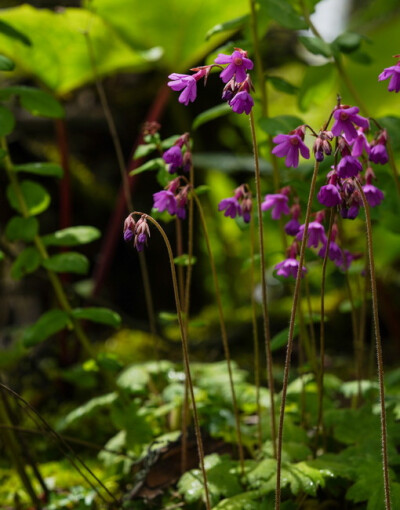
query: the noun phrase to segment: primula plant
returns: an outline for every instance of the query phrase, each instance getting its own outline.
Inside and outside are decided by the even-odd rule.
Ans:
[[[210,0],[195,4],[175,2],[152,3],[93,0],[78,8],[38,9],[22,6],[0,11],[0,38],[6,55],[0,55],[0,159],[4,188],[0,257],[4,287],[26,295],[22,313],[12,296],[2,339],[0,419],[2,454],[0,508],[21,510],[94,509],[280,510],[329,508],[395,510],[400,503],[400,391],[396,344],[400,245],[398,225],[400,126],[395,92],[400,92],[399,60],[387,68],[400,25],[397,9],[387,2],[355,6],[353,23],[361,33],[345,31],[328,42],[315,24],[316,0],[230,2],[229,9]],[[50,48],[58,48],[63,40],[63,68],[52,62]],[[135,71],[134,77],[107,80],[106,74]],[[79,109],[83,108],[82,132],[75,132]],[[142,118],[143,104],[155,95],[146,117]],[[79,225],[90,217],[97,226]],[[46,126],[45,143],[38,131]],[[136,141],[128,141],[134,125]]]

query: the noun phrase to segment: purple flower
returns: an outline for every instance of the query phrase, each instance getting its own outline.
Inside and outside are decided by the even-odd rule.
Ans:
[[[357,137],[354,141],[351,154],[352,156],[357,158],[360,157],[363,152],[364,149],[367,154],[371,153],[370,152],[370,146],[366,137],[364,133],[360,130],[359,129]]]
[[[335,118],[335,122],[332,128],[332,132],[334,136],[339,136],[343,131],[348,142],[350,142],[357,137],[357,132],[353,124],[353,123],[361,127],[365,128],[369,128],[369,123],[368,119],[358,115],[359,109],[360,108],[356,107],[342,108],[344,107],[336,109],[333,113],[333,117]]]
[[[380,205],[380,204],[384,198],[384,194],[383,193],[380,189],[376,187],[371,184],[367,184],[363,186],[363,190],[367,200],[368,204],[372,207],[374,207]]]
[[[327,238],[326,237],[324,228],[322,224],[316,221],[314,221],[309,223],[308,231],[308,235],[307,246],[309,247],[313,247],[317,248],[320,242],[323,244],[327,242]],[[298,234],[295,236],[298,241],[303,239],[305,225],[304,224],[300,226]]]
[[[385,145],[381,143],[377,143],[377,144],[372,146],[369,155],[369,160],[377,164],[382,164],[382,165],[387,163],[389,159],[387,151]]]
[[[238,201],[235,197],[231,197],[229,198],[224,199],[219,203],[218,208],[218,210],[221,211],[225,210],[224,216],[234,218],[241,215],[242,214],[242,210],[240,205]]]
[[[145,216],[142,216],[138,221],[136,225],[135,234],[134,245],[138,252],[143,251],[145,245],[147,245],[147,240],[150,236],[150,231]]]
[[[125,219],[124,224],[123,233],[125,242],[129,242],[134,237],[135,233],[136,223],[134,219],[131,214]]]
[[[179,102],[183,104],[188,105],[189,102],[193,102],[196,98],[197,92],[196,79],[191,75],[187,75],[183,74],[173,73],[168,76],[170,80],[167,85],[174,91],[182,91],[179,97]]]
[[[335,262],[336,266],[340,268],[345,271],[348,270],[353,260],[357,257],[349,252],[348,250],[343,250],[342,253],[341,258],[336,259]]]
[[[343,156],[337,167],[337,173],[340,178],[348,178],[357,176],[360,171],[362,171],[362,165],[357,159],[350,155],[346,155],[348,156]]]
[[[382,73],[379,75],[378,80],[381,81],[385,80],[391,77],[388,87],[388,91],[392,92],[392,91],[396,92],[396,93],[400,91],[400,61],[394,66],[384,69]]]
[[[337,261],[341,261],[343,260],[343,256],[342,251],[338,245],[333,241],[332,240],[329,244],[328,257],[330,260],[335,262]],[[326,249],[327,243],[324,243],[318,253],[318,254],[321,258],[325,258]]]
[[[222,72],[220,76],[224,83],[227,83],[234,75],[236,82],[241,82],[245,81],[246,77],[246,71],[248,68],[250,71],[253,67],[253,63],[247,56],[247,52],[236,49],[232,55],[228,55],[220,53],[215,60],[215,64],[229,64]]]
[[[319,202],[327,207],[333,207],[339,205],[341,201],[341,197],[338,189],[336,185],[330,184],[321,187],[317,196]]]
[[[281,193],[277,194],[267,194],[264,201],[261,205],[261,210],[265,211],[269,209],[272,209],[271,213],[272,219],[276,220],[280,219],[282,214],[286,215],[290,214],[290,210],[288,204],[288,197]]]
[[[274,143],[278,144],[271,152],[278,157],[282,157],[286,156],[285,165],[288,167],[292,167],[297,168],[299,161],[299,151],[305,159],[310,159],[310,153],[308,147],[304,143],[301,138],[298,134],[287,135],[283,134],[278,134],[273,140]]]
[[[359,210],[359,206],[358,204],[354,204],[349,207],[345,206],[340,209],[340,213],[342,217],[342,218],[347,219],[353,220],[358,216]]]
[[[243,90],[243,91],[237,93],[229,102],[229,104],[234,112],[240,114],[244,112],[248,115],[251,111],[254,104],[254,101],[251,95],[247,91]]]
[[[177,210],[177,205],[175,197],[173,192],[168,190],[163,190],[153,194],[154,203],[153,207],[160,212],[162,212],[166,210],[172,215],[176,214]]]
[[[250,197],[248,197],[242,199],[241,208],[241,213],[243,217],[243,219],[245,223],[249,223],[251,218],[252,205],[252,201]]]
[[[173,173],[177,171],[177,169],[183,165],[183,158],[181,148],[177,145],[171,146],[171,148],[164,152],[162,157],[167,164],[169,173]]]
[[[293,278],[297,278],[298,270],[299,272],[299,263],[297,259],[289,257],[275,266],[276,271],[277,269],[277,274],[286,278],[293,276]],[[302,278],[307,271],[307,269],[303,265],[301,273]]]
[[[298,233],[300,226],[300,224],[297,218],[293,218],[288,222],[286,223],[284,229],[287,235],[294,236]]]

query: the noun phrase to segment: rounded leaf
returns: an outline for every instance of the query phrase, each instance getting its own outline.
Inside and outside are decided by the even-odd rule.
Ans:
[[[34,216],[39,214],[46,210],[51,201],[50,196],[44,188],[39,184],[33,181],[25,180],[20,183],[21,191],[29,214]],[[7,196],[10,203],[13,208],[20,213],[25,213],[21,210],[19,202],[12,186],[10,184],[7,189]]]
[[[28,242],[33,240],[37,234],[39,229],[39,224],[36,218],[32,217],[26,218],[19,216],[15,216],[11,218],[6,227],[5,234],[9,241],[15,241],[20,240]]]
[[[67,312],[60,310],[50,310],[41,316],[39,320],[34,324],[26,329],[23,336],[23,344],[27,347],[31,347],[43,341],[68,326],[70,322]]]
[[[33,272],[39,267],[41,258],[39,253],[34,246],[29,246],[22,251],[14,262],[11,268],[11,276],[15,279],[19,280],[25,275]]]
[[[44,236],[42,238],[43,243],[48,246],[73,246],[86,244],[98,239],[101,235],[101,233],[97,228],[90,226],[76,226],[74,227],[69,227]]]
[[[89,262],[87,258],[82,254],[75,252],[68,252],[55,255],[43,260],[42,264],[45,268],[55,272],[69,272],[79,274],[86,274],[89,269]]]

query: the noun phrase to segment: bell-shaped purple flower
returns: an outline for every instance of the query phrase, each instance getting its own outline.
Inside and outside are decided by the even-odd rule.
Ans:
[[[224,83],[227,83],[231,78],[235,77],[235,81],[239,83],[245,81],[246,77],[246,71],[253,69],[253,63],[247,56],[247,52],[242,50],[236,49],[232,54],[233,55],[219,54],[214,62],[220,65],[229,64],[222,72],[220,76]]]
[[[284,229],[287,235],[294,236],[296,236],[299,230],[300,226],[300,224],[297,218],[292,218],[290,221],[285,224]]]
[[[197,94],[197,83],[195,78],[191,75],[180,74],[176,73],[173,73],[168,76],[170,80],[167,85],[174,91],[182,91],[179,97],[178,101],[183,104],[188,105],[189,102],[193,102],[196,98]]]
[[[400,61],[396,65],[384,69],[380,74],[378,78],[379,81],[385,80],[391,77],[388,87],[388,91],[392,92],[392,91],[396,92],[396,93],[400,91]]]
[[[284,134],[280,134],[275,136],[273,140],[274,143],[278,144],[271,152],[278,157],[282,157],[286,156],[285,163],[286,166],[289,167],[297,168],[299,163],[299,152],[306,159],[310,159],[310,152],[308,148],[304,143],[301,137],[297,134],[291,134],[286,135]]]
[[[347,155],[342,157],[337,167],[337,173],[340,178],[347,178],[356,177],[361,170],[362,172],[362,164],[354,157],[350,155]]]
[[[371,184],[367,184],[363,186],[363,190],[369,205],[372,207],[378,206],[382,202],[384,198],[384,194],[383,193],[380,189],[376,187]]]
[[[124,240],[127,242],[131,241],[135,235],[136,223],[134,219],[131,214],[125,219],[123,230]]]
[[[136,225],[134,243],[134,245],[138,252],[143,251],[145,245],[147,245],[147,240],[150,236],[150,230],[145,216],[142,216],[138,221]]]
[[[177,205],[175,197],[173,192],[168,190],[163,190],[153,194],[154,204],[152,206],[160,212],[167,210],[170,215],[175,215],[177,211]]]
[[[183,164],[183,158],[181,148],[177,145],[171,146],[171,148],[164,152],[162,157],[167,164],[169,173],[175,173]]]
[[[338,136],[343,132],[348,142],[350,142],[357,137],[357,131],[353,124],[355,124],[366,129],[369,128],[369,123],[368,119],[358,115],[359,109],[358,107],[352,107],[346,108],[342,107],[337,109],[333,112],[333,117],[335,118],[335,122],[333,126],[331,131],[334,136]]]
[[[230,197],[230,198],[223,199],[219,204],[218,206],[218,210],[221,211],[225,210],[224,216],[234,218],[241,215],[242,214],[242,210],[238,200],[234,197]]]
[[[343,258],[342,250],[340,248],[335,242],[331,240],[329,244],[328,254],[328,258],[332,261],[336,262],[337,260],[341,261]],[[318,255],[322,258],[326,257],[325,256],[327,244],[328,243],[324,243],[320,249],[318,253]]]
[[[371,148],[369,155],[369,160],[377,164],[382,164],[382,165],[386,164],[389,160],[389,158],[385,145],[381,143],[374,144]]]
[[[370,146],[366,137],[363,131],[362,130],[358,130],[358,134],[356,139],[355,139],[353,144],[352,147],[351,155],[356,158],[360,157],[365,149],[365,151],[368,155],[370,152]]]
[[[317,197],[319,202],[327,207],[333,207],[339,205],[341,202],[341,197],[338,189],[336,185],[332,184],[328,184],[321,187],[318,193]]]
[[[290,257],[274,266],[277,271],[277,275],[287,278],[291,276],[296,279],[299,269],[299,261],[295,258]],[[306,267],[303,265],[301,272],[301,277],[303,277],[307,271]]]
[[[324,228],[322,224],[316,221],[309,222],[308,230],[308,234],[307,247],[313,247],[317,248],[320,243],[324,244],[327,240]],[[296,236],[297,241],[303,239],[305,225],[304,224],[300,226],[298,234]]]
[[[264,201],[262,202],[261,207],[262,210],[265,211],[269,209],[272,209],[271,213],[272,219],[276,220],[280,219],[282,214],[286,215],[290,214],[290,210],[288,204],[288,196],[279,192],[278,194],[267,194]]]
[[[228,102],[234,112],[240,114],[244,112],[249,115],[254,104],[254,101],[251,95],[247,91],[243,90],[234,95],[234,97]]]

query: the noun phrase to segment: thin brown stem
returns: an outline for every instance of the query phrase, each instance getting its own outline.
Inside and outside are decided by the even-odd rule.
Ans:
[[[347,270],[345,276],[346,283],[346,287],[350,304],[351,310],[351,314],[353,337],[353,344],[355,363],[355,369],[357,384],[357,394],[353,400],[353,406],[357,408],[361,399],[362,392],[361,385],[361,379],[359,359],[358,346],[358,325],[356,309],[355,305],[349,275]]]
[[[356,179],[356,184],[362,200],[365,212],[368,249],[369,268],[372,298],[372,310],[374,322],[374,329],[376,344],[377,365],[378,371],[379,387],[381,418],[382,463],[384,484],[385,502],[385,510],[391,510],[390,482],[389,473],[388,448],[387,443],[387,424],[385,402],[384,371],[382,345],[379,322],[378,299],[373,249],[372,228],[369,205],[364,192],[360,183]]]
[[[173,254],[171,246],[167,236],[159,223],[150,216],[136,210],[133,215],[143,216],[151,222],[157,229],[161,235],[167,249],[169,260],[175,301],[181,337],[184,364],[185,366],[185,373],[188,380],[189,389],[192,402],[193,415],[197,442],[199,460],[203,479],[205,493],[206,505],[207,510],[211,510],[210,497],[204,461],[204,451],[196,402],[193,387],[189,357],[188,344],[186,332],[179,295],[179,291]]]
[[[303,235],[303,239],[301,245],[299,259],[299,266],[295,284],[289,327],[287,348],[284,371],[279,420],[277,452],[277,468],[276,491],[275,510],[280,510],[281,494],[281,474],[282,458],[283,430],[286,401],[292,350],[293,348],[294,329],[300,289],[302,276],[302,270],[305,257],[305,249],[307,244],[308,230],[310,220],[312,205],[312,201],[314,196],[319,165],[316,161],[314,168],[309,195],[306,212]]]
[[[212,250],[206,221],[201,203],[199,199],[195,193],[193,195],[199,214],[207,249],[214,285],[219,319],[221,334],[225,357],[227,364],[229,382],[232,400],[232,404],[235,420],[237,440],[238,443],[239,457],[242,475],[244,475],[244,454],[239,413],[235,389],[233,379],[233,375],[230,351],[224,316],[221,295],[214,257]]]
[[[262,290],[262,303],[265,347],[266,353],[267,374],[270,398],[271,441],[272,439],[274,457],[277,457],[276,434],[276,426],[274,392],[273,365],[269,319],[265,260],[264,238],[261,203],[261,177],[260,172],[258,150],[253,112],[251,110],[250,115],[250,124],[254,156],[255,174],[256,199],[257,203],[258,228],[260,259],[261,284]]]

